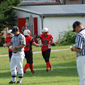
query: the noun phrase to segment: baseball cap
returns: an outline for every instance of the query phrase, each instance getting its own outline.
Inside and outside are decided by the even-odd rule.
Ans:
[[[18,31],[20,29],[16,26],[13,26],[12,31],[12,33],[14,33]]]
[[[73,24],[73,32],[75,32],[76,25],[77,26],[78,26],[82,23],[78,21],[75,21]]]

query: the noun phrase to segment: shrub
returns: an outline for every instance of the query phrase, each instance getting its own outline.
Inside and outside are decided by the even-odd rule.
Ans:
[[[75,41],[76,33],[75,33],[70,30],[68,31],[61,32],[60,31],[59,36],[58,44],[61,44],[66,45],[75,43]]]

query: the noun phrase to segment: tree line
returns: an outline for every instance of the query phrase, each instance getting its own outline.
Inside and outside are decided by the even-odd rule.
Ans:
[[[15,15],[15,11],[13,10],[13,6],[19,6],[19,3],[23,0],[0,0],[0,32],[6,27],[10,28],[15,25],[16,19],[17,17]]]

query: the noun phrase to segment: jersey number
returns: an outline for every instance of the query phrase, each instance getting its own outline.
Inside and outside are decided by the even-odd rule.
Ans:
[[[46,40],[48,39],[44,40],[44,45],[47,45],[48,44],[48,40]]]

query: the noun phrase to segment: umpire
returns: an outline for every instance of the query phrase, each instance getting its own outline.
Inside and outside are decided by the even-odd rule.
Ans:
[[[77,69],[80,80],[80,85],[85,85],[85,30],[82,24],[80,23],[82,22],[76,21],[73,23],[73,32],[76,32],[77,34],[75,41],[75,46],[72,47],[71,50],[76,52],[77,56],[77,61],[76,59],[77,63]]]
[[[12,32],[14,35],[12,39],[10,44],[9,43],[9,47],[11,45],[14,47],[11,48],[12,52],[12,56],[10,66],[12,78],[12,81],[9,82],[9,84],[12,84],[16,82],[16,77],[17,73],[18,70],[19,80],[18,79],[17,83],[21,83],[23,75],[23,66],[24,52],[24,47],[26,44],[25,38],[24,35],[23,35],[19,32],[19,28],[16,26],[15,25],[12,29]],[[16,70],[16,65],[17,67],[17,72]]]

